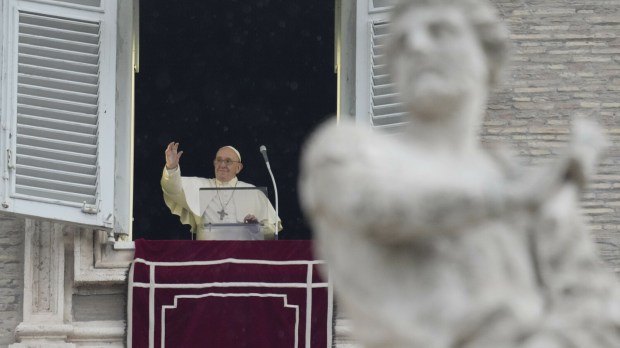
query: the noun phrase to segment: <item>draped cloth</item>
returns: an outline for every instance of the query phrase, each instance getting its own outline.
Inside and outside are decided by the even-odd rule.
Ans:
[[[313,259],[310,241],[154,241],[136,240],[135,259],[129,271],[127,347],[171,347],[236,347],[268,348],[332,347],[332,287],[317,270],[324,262]]]

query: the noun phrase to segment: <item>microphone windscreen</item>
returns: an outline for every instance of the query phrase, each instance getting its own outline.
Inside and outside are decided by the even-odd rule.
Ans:
[[[263,157],[265,162],[268,163],[269,161],[267,155],[267,151],[266,146],[262,145],[260,147],[260,151]]]

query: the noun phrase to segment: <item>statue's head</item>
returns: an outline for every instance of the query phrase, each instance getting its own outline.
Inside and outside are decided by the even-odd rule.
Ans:
[[[401,0],[394,9],[391,21],[391,32],[386,51],[386,60],[398,89],[406,103],[415,104],[418,108],[437,104],[455,102],[473,95],[486,95],[490,86],[495,83],[507,56],[508,49],[507,32],[494,6],[486,0]]]

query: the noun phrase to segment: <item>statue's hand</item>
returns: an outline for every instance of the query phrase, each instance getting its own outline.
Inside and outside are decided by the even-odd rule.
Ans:
[[[574,180],[579,187],[583,189],[585,185],[591,178],[594,174],[601,153],[608,144],[607,138],[600,126],[594,122],[584,119],[579,119],[574,122],[573,129],[573,137],[571,141],[571,145],[569,150],[570,166],[567,175],[567,180]]]

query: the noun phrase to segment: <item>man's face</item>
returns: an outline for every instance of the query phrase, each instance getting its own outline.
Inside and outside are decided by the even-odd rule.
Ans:
[[[222,147],[224,148],[219,149],[214,160],[215,175],[216,179],[222,182],[227,182],[231,180],[240,172],[243,167],[239,160],[239,158],[235,152],[231,149],[227,147]]]
[[[430,6],[419,8],[411,8],[397,19],[392,26],[393,34],[390,44],[392,55],[392,75],[397,87],[410,107],[417,108],[436,107],[448,103],[458,103],[471,95],[472,89],[483,89],[488,78],[486,58],[473,30],[463,14],[456,7],[442,6]]]

